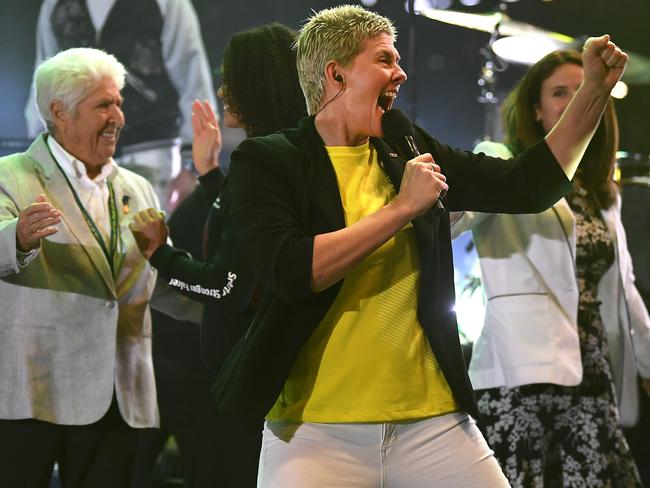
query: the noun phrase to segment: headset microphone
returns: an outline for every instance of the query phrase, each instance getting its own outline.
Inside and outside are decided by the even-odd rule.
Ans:
[[[339,97],[343,92],[345,89],[345,82],[343,77],[341,74],[337,74],[334,76],[334,80],[342,84],[337,94],[335,95],[322,106],[321,107],[314,115],[314,117],[316,116],[323,110],[333,101]]]

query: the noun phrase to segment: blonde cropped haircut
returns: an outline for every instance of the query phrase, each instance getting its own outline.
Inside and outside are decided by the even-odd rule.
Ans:
[[[396,31],[391,20],[358,6],[345,5],[322,10],[314,14],[300,30],[295,44],[297,51],[297,64],[299,79],[310,115],[317,112],[322,101],[325,89],[325,67],[329,61],[334,60],[342,66],[348,66],[361,51],[365,41],[378,35],[385,33],[396,39]]]
[[[122,64],[112,55],[100,50],[91,48],[72,48],[59,53],[40,64],[34,74],[34,81],[36,93],[36,102],[40,115],[44,121],[50,134],[54,132],[54,126],[51,105],[52,101],[60,101],[67,112],[74,113],[79,103],[89,95],[101,80],[107,78],[113,80],[120,91],[124,87],[126,70]]]

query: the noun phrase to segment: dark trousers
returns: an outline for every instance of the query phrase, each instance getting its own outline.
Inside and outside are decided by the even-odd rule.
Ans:
[[[157,457],[170,433],[174,435],[180,456],[182,472],[186,488],[254,488],[256,484],[261,434],[260,429],[248,430],[241,428],[232,420],[219,417],[213,412],[207,415],[203,415],[195,409],[193,413],[195,425],[179,425],[179,421],[172,420],[170,425],[163,426],[170,430],[143,429],[138,432],[138,459],[135,478],[131,488],[150,488],[158,485],[151,478]]]
[[[63,488],[127,488],[132,474],[135,451],[135,436],[136,430],[128,426],[121,417],[114,399],[108,411],[99,421],[88,425],[76,426],[59,425],[33,419],[17,420],[0,420],[0,484],[7,487],[18,488],[48,488],[52,474],[54,463],[58,463],[60,483]]]
[[[202,361],[199,326],[191,323],[180,323],[152,309],[153,325],[153,357],[161,425],[161,429],[139,429],[137,436],[137,457],[132,488],[149,488],[156,485],[151,476],[155,474],[157,459],[168,437],[174,435],[180,456],[182,473],[173,473],[183,476],[186,488],[255,488],[263,423],[251,429],[242,428],[234,421],[218,415],[210,394],[210,374]]]

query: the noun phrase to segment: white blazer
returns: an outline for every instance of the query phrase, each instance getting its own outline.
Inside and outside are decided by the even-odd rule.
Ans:
[[[0,302],[2,306],[0,325],[0,419],[32,418],[65,425],[81,425],[95,422],[105,414],[115,393],[120,412],[131,427],[155,427],[159,423],[151,350],[151,322],[148,303],[154,288],[156,273],[140,253],[128,225],[139,210],[158,206],[151,186],[144,178],[120,168],[112,179],[118,204],[119,224],[121,231],[115,275],[84,219],[63,176],[47,150],[45,136],[41,134],[26,152],[0,158]],[[16,250],[16,229],[18,213],[41,193],[64,214],[57,233],[44,239],[37,254],[27,262],[20,262]],[[128,209],[121,204],[128,201]]]
[[[487,299],[484,327],[474,346],[469,374],[475,389],[542,383],[551,383],[568,386],[580,384],[583,374],[577,328],[578,290],[575,263],[576,237],[574,216],[566,200],[562,198],[550,209],[538,214],[507,215],[466,212],[452,224],[452,238],[470,229],[480,261],[483,289]],[[601,315],[606,329],[612,370],[623,425],[633,425],[638,420],[638,403],[637,370],[643,378],[650,378],[650,317],[635,286],[632,265],[620,216],[620,196],[615,205],[601,213],[615,244],[615,262],[599,282],[598,297],[601,301]],[[512,157],[505,145],[483,141],[474,151],[505,158]]]

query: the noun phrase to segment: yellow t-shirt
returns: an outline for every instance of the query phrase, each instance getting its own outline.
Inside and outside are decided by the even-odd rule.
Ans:
[[[391,239],[359,263],[348,273],[332,306],[302,349],[276,403],[267,416],[270,420],[289,420],[315,422],[359,422],[396,421],[421,418],[450,412],[457,408],[449,387],[436,361],[416,316],[419,262],[413,226],[409,223]],[[395,191],[389,179],[379,165],[376,152],[367,143],[357,147],[326,147],[336,173],[347,225],[351,225],[367,215],[374,213],[395,197]]]

